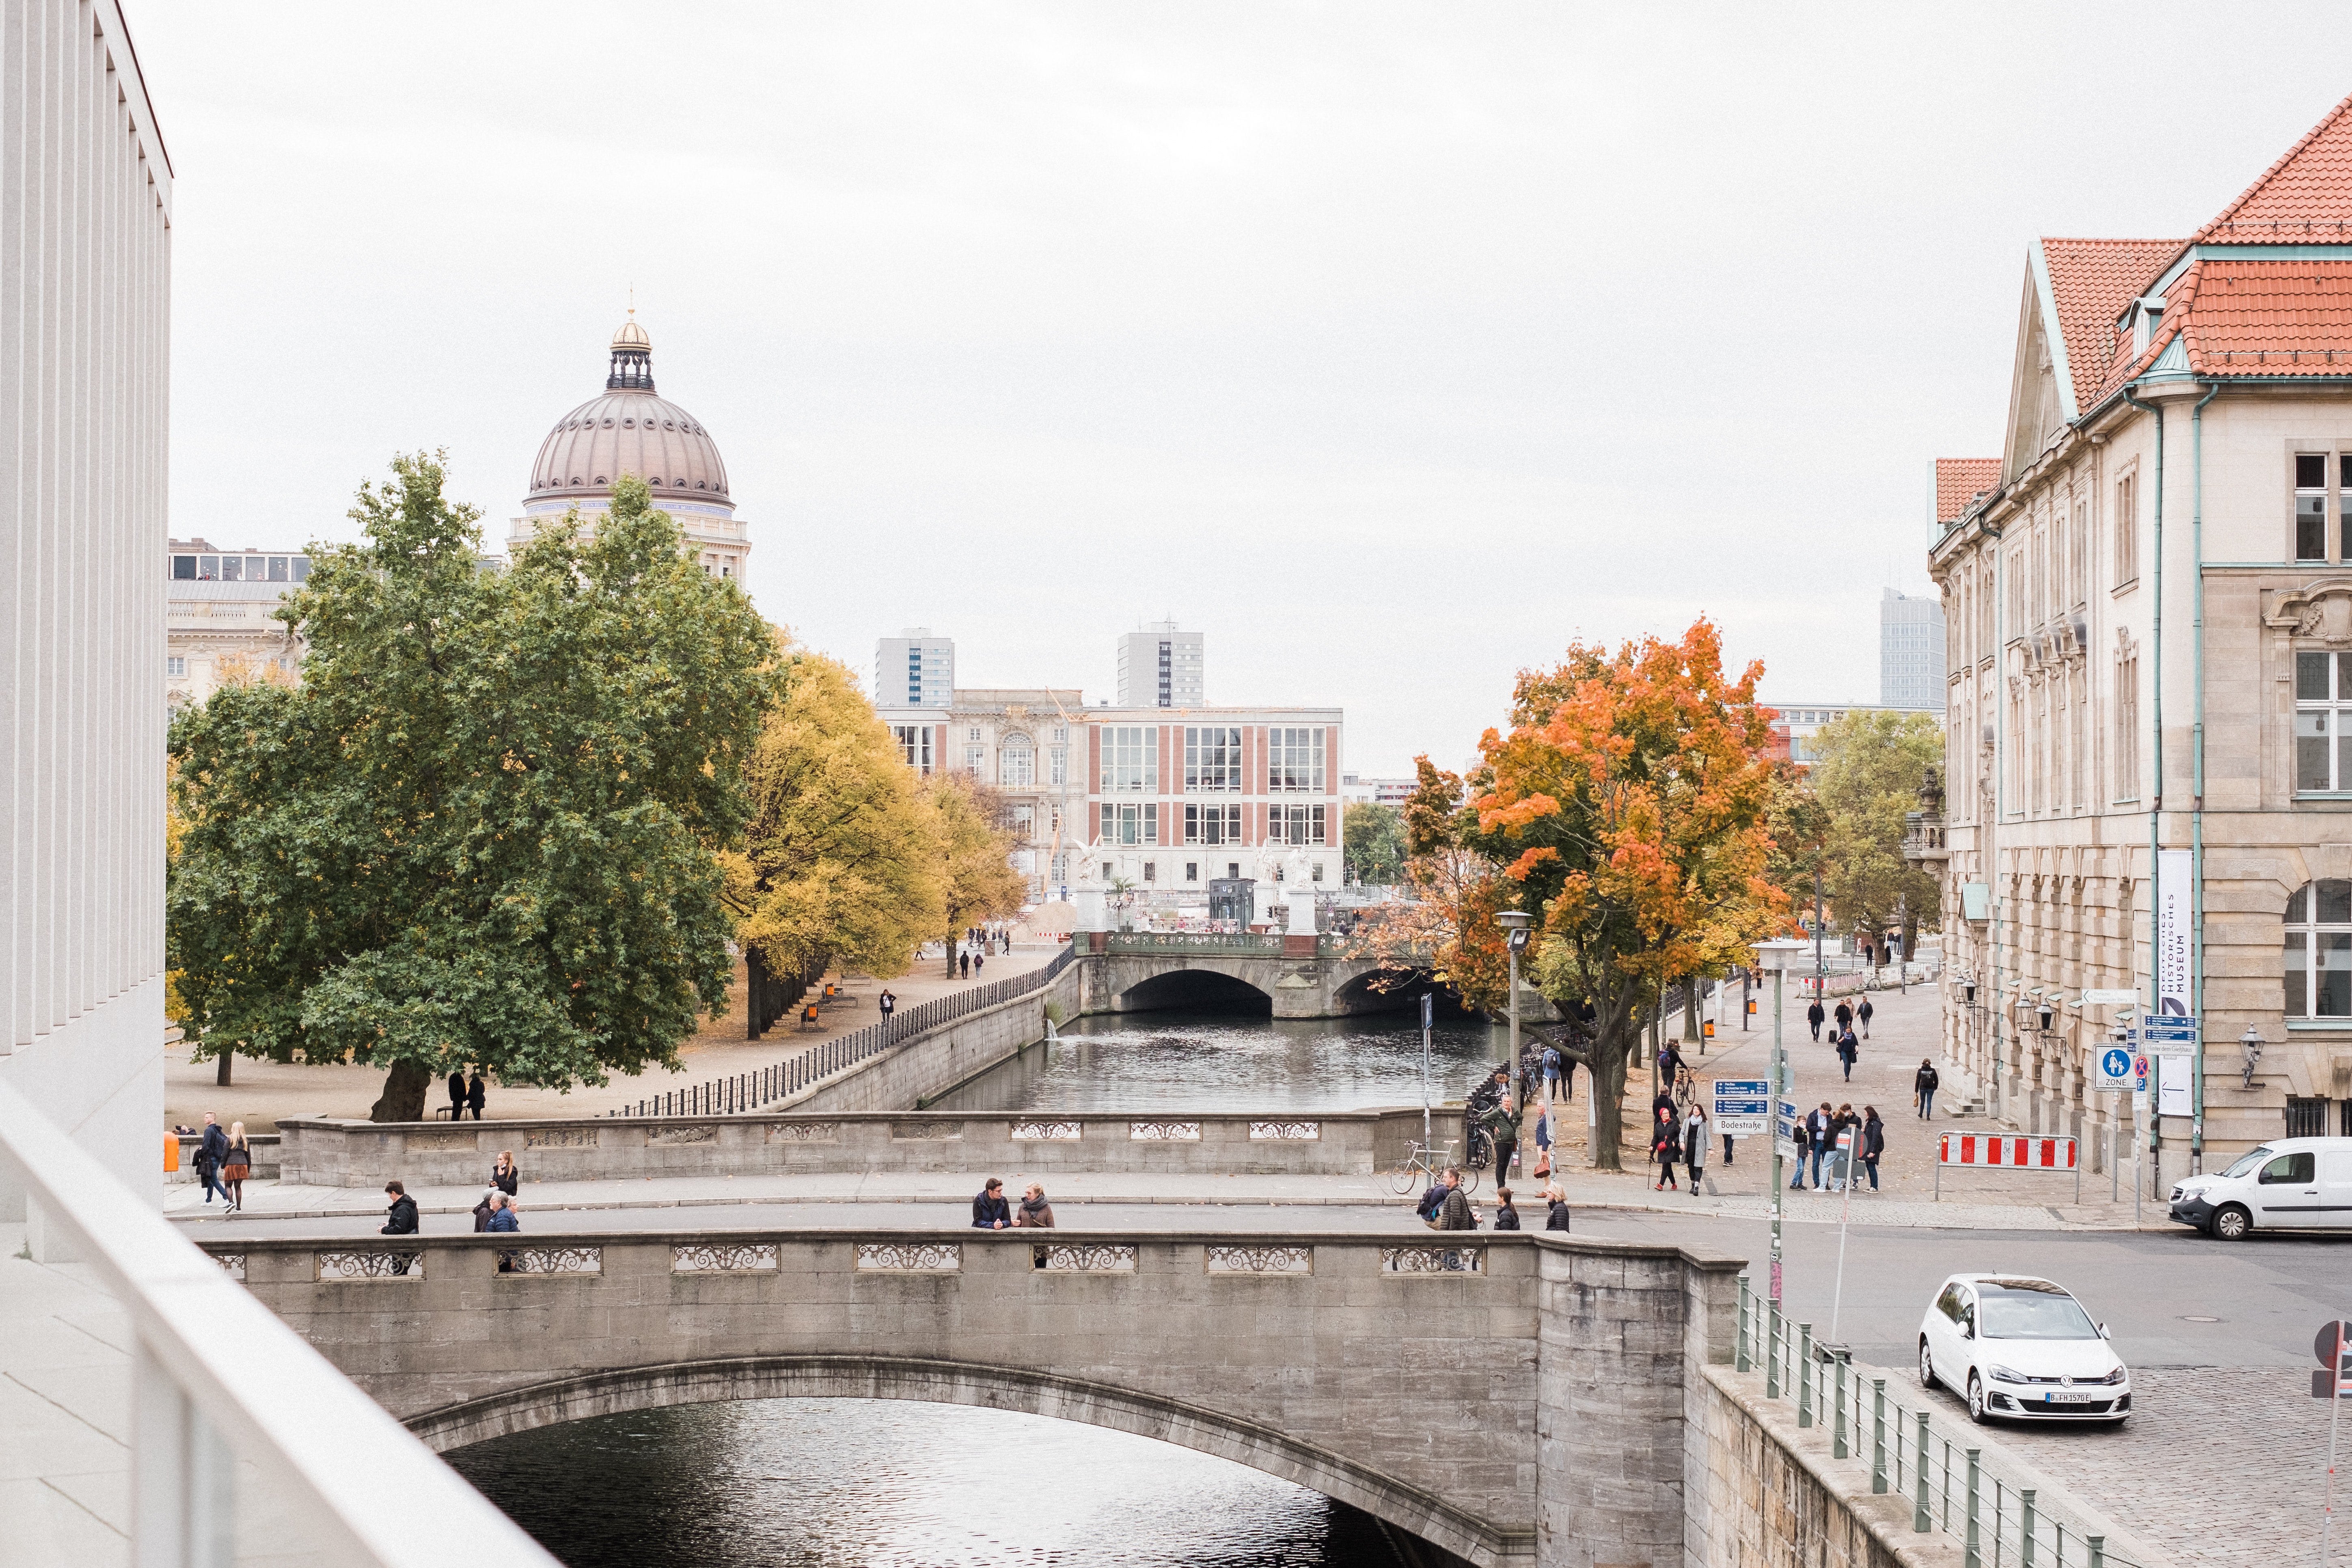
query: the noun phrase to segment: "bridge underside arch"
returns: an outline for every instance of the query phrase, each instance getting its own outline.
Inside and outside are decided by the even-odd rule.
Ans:
[[[1416,1008],[1421,994],[1433,985],[1429,973],[1420,971],[1370,970],[1344,981],[1332,993],[1334,1010],[1350,1016]],[[1449,990],[1438,985],[1440,1016],[1457,1014],[1460,1010]]]
[[[562,1422],[681,1405],[774,1398],[900,1399],[1007,1410],[1112,1428],[1226,1458],[1334,1498],[1476,1565],[1501,1561],[1506,1542],[1476,1518],[1324,1449],[1296,1441],[1265,1426],[1126,1389],[1028,1371],[923,1358],[810,1355],[780,1355],[720,1359],[614,1370],[527,1385],[407,1418],[406,1426],[437,1453]]]
[[[1238,977],[1212,968],[1187,966],[1157,973],[1126,989],[1118,997],[1119,1012],[1190,1008],[1271,1013],[1274,1000],[1265,991]]]

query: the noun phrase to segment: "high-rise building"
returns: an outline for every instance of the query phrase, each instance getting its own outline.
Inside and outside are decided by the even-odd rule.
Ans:
[[[952,700],[955,678],[953,638],[934,636],[929,627],[907,627],[898,637],[877,638],[873,699],[877,709],[947,707]]]
[[[0,52],[9,110],[0,117],[0,225],[9,258],[0,278],[0,549],[20,567],[0,581],[0,616],[10,629],[0,666],[11,718],[0,740],[0,1075],[33,1109],[142,1196],[160,1204],[164,1058],[164,633],[152,568],[166,540],[173,171],[119,7],[106,4],[11,4]],[[27,1221],[32,1256],[43,1256],[46,1222],[0,1178],[0,1221]]]
[[[1204,705],[1204,640],[1202,633],[1182,631],[1173,620],[1150,624],[1119,638],[1117,679],[1118,704],[1124,708],[1192,709]]]
[[[1944,710],[1948,667],[1945,615],[1940,596],[1906,595],[1891,587],[1883,591],[1881,612],[1881,708]]]

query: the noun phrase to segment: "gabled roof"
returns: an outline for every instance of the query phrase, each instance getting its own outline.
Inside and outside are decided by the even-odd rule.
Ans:
[[[2185,242],[2176,239],[2112,239],[2044,237],[2040,243],[2076,412],[2091,408],[2113,365],[2116,319],[2183,249]]]
[[[2346,99],[2196,236],[2194,243],[2344,243],[2352,240],[2352,98]]]
[[[2352,260],[2272,260],[2212,258],[2192,266],[2186,315],[2179,329],[2189,371],[2207,378],[2352,375]]]
[[[1999,458],[1937,458],[1935,462],[1937,521],[1948,524],[1961,516],[1978,497],[1999,487],[2003,460]]]

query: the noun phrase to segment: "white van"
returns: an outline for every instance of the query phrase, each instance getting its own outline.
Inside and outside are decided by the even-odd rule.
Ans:
[[[2221,1173],[2185,1177],[2171,1190],[2169,1217],[2223,1239],[2240,1240],[2252,1230],[2309,1230],[2352,1227],[2352,1137],[2301,1137],[2275,1140],[2258,1146]]]

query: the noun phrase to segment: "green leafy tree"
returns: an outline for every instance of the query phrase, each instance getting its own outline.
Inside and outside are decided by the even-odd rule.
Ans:
[[[1342,839],[1346,868],[1356,882],[1370,886],[1393,887],[1403,882],[1407,844],[1402,816],[1393,806],[1374,803],[1349,805],[1343,818]]]
[[[947,977],[954,978],[956,947],[965,930],[1018,911],[1027,893],[1027,880],[1009,862],[1017,844],[1001,799],[965,773],[945,772],[932,776],[922,792],[933,817],[932,852],[940,879],[947,949]]]
[[[936,822],[896,743],[845,665],[804,652],[792,658],[790,690],[763,730],[747,773],[753,808],[741,851],[726,854],[729,901],[737,912],[755,1011],[766,1001],[764,1025],[834,962],[886,978],[906,973],[917,947],[940,930],[945,905]]]
[[[1907,813],[1918,808],[1918,793],[1925,773],[1943,762],[1942,727],[1928,714],[1856,710],[1823,727],[1814,741],[1815,758],[1808,780],[1817,803],[1824,886],[1838,924],[1848,931],[1883,932],[1902,919],[1906,952],[1921,921],[1935,925],[1938,911],[1937,879],[1902,856]]]
[[[385,1068],[375,1121],[418,1120],[428,1083],[449,1069],[477,1064],[501,1083],[564,1088],[676,1061],[701,1008],[721,1013],[731,964],[718,853],[744,826],[743,770],[779,683],[771,634],[733,583],[706,577],[641,481],[625,478],[592,535],[574,512],[523,547],[506,571],[483,570],[478,511],[446,500],[437,458],[399,457],[390,483],[363,485],[353,510],[363,542],[312,549],[313,575],[278,612],[309,641],[301,685],[234,685],[175,721],[170,737],[175,803],[186,824],[166,892],[168,958],[200,1052]]]

